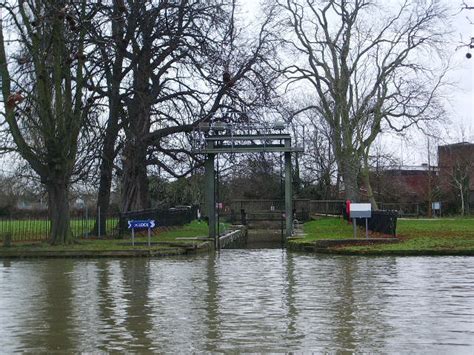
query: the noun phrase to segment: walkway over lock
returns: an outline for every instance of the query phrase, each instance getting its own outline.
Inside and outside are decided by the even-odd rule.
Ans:
[[[194,132],[193,149],[194,154],[204,154],[206,157],[205,165],[206,177],[206,206],[209,219],[209,237],[215,239],[215,247],[219,249],[219,240],[216,234],[216,178],[215,163],[216,155],[220,153],[228,153],[232,154],[243,153],[269,152],[272,153],[284,153],[285,179],[285,237],[291,237],[293,225],[292,206],[292,172],[291,153],[303,152],[303,147],[296,147],[291,145],[291,134],[284,132],[287,127],[283,124],[277,124],[272,126],[258,125],[239,125],[227,124],[220,122],[210,123],[201,124]]]

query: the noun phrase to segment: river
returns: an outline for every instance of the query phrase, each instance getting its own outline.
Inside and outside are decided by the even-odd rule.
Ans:
[[[281,249],[256,249],[251,250],[225,250],[218,254],[158,259],[135,258],[113,259],[72,259],[0,260],[0,341],[2,354],[19,351],[40,352],[95,352],[99,351],[160,352],[174,353],[236,351],[240,352],[337,351],[362,352],[443,352],[474,353],[474,257],[367,257],[323,256],[294,253]]]

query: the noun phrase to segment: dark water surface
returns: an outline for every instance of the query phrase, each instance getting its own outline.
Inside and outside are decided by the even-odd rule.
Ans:
[[[62,352],[131,351],[180,352],[225,351],[266,352],[299,351],[411,352],[474,353],[474,257],[384,257],[376,258],[308,255],[291,253],[280,249],[255,250],[227,250],[215,255],[206,255],[187,258],[152,259],[38,260],[16,261],[0,260],[0,353],[10,353],[15,351],[48,352],[55,350]]]

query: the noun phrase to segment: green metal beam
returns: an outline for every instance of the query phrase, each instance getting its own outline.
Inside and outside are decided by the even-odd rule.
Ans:
[[[287,238],[292,236],[293,220],[293,215],[292,182],[292,173],[291,156],[291,152],[286,152],[284,157],[285,163],[285,210],[286,230],[285,234]]]
[[[299,147],[268,147],[263,146],[241,147],[230,147],[232,146],[226,147],[221,147],[207,148],[196,151],[193,153],[200,154],[208,154],[229,153],[244,153],[267,152],[290,152],[288,153],[295,152],[303,152],[303,148]]]
[[[271,134],[269,135],[252,135],[230,136],[227,135],[219,136],[206,137],[206,147],[193,152],[194,154],[206,154],[205,168],[206,182],[206,192],[207,210],[209,221],[209,238],[213,238],[215,248],[218,249],[218,237],[216,233],[216,193],[215,180],[216,182],[214,163],[216,154],[223,153],[244,153],[267,152],[283,152],[285,163],[285,218],[286,230],[285,234],[286,238],[291,237],[293,226],[293,213],[292,174],[291,153],[303,152],[303,147],[291,147],[291,138],[289,134]],[[268,141],[264,144],[262,143],[256,144],[222,144],[222,142],[231,141],[243,141],[245,140],[256,140]],[[280,143],[278,144],[266,143],[273,140],[283,140],[284,144]]]
[[[218,135],[205,137],[206,141],[232,141],[253,140],[282,140],[291,139],[290,134],[272,134],[254,135],[248,134],[250,135]]]

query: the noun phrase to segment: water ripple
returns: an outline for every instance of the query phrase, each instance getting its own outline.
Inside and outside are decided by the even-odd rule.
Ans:
[[[0,341],[4,353],[20,351],[39,352],[86,352],[109,351],[138,352],[148,351],[161,352],[277,352],[300,351],[333,352],[443,352],[472,353],[474,349],[474,257],[382,257],[376,258],[320,256],[289,253],[280,249],[228,250],[215,255],[206,255],[189,258],[143,259],[3,261],[0,265]]]

